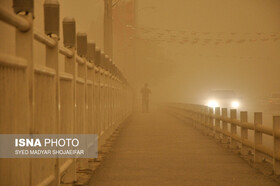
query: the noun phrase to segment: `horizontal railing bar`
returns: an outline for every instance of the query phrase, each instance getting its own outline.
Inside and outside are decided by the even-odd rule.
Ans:
[[[31,25],[28,21],[19,15],[15,14],[12,12],[7,10],[3,7],[0,7],[0,20],[1,20],[6,23],[10,25],[15,27],[21,31],[24,32],[28,31],[30,29]]]
[[[242,144],[243,144],[251,148],[254,148],[254,143],[253,142],[248,140],[249,139],[242,139]]]
[[[68,159],[61,167],[60,165],[59,173],[60,175],[68,169],[73,162],[73,159]]]
[[[226,119],[228,120],[225,120],[232,124],[234,124],[240,127],[242,127],[248,129],[254,130],[254,124],[246,122],[242,122],[238,120],[235,119],[233,120],[229,118]],[[223,118],[222,121],[224,121]]]
[[[94,69],[96,72],[99,72],[99,68],[95,66]]]
[[[51,76],[55,76],[56,73],[54,69],[44,66],[39,65],[35,65],[34,68],[35,73],[46,75]]]
[[[87,84],[92,85],[93,85],[93,81],[89,80],[87,80]]]
[[[64,80],[68,80],[69,81],[73,80],[73,75],[68,73],[62,72],[59,73],[60,79]]]
[[[53,174],[51,175],[38,184],[36,185],[39,186],[46,186],[53,182],[55,178],[55,177]]]
[[[226,117],[215,116],[214,114],[203,114],[210,117],[214,119],[218,119],[222,121],[228,122],[229,123],[234,124],[240,127],[243,127],[247,129],[254,130],[255,128],[254,129],[254,125],[253,123],[245,122],[241,122],[238,120],[231,120],[230,118]],[[273,135],[272,128],[270,128],[264,125],[258,125],[257,129],[258,131],[266,134],[271,136]],[[276,135],[278,136],[276,137],[280,137],[280,133]]]
[[[273,136],[273,132],[272,128],[270,128],[264,125],[256,125],[255,130],[259,132],[261,132],[268,135]]]
[[[85,83],[85,79],[78,77],[77,76],[76,81],[77,83],[84,84]]]
[[[240,137],[236,134],[232,134],[230,132],[228,136],[232,138],[240,143],[242,143],[242,141]],[[221,130],[222,130],[222,129],[221,128]]]
[[[81,57],[77,55],[76,56],[76,62],[77,62],[82,65],[85,63],[85,60]]]
[[[4,54],[0,54],[0,64],[6,66],[16,67],[21,68],[26,68],[28,63],[27,62],[25,59],[14,56]]]
[[[239,122],[241,123],[241,127],[252,130],[254,130],[254,124],[253,123],[245,122]]]
[[[39,186],[46,186],[50,184],[55,180],[55,176],[53,174],[49,176],[48,177],[38,184],[36,185]],[[67,160],[61,167],[60,165],[59,172],[60,175],[68,169],[73,162],[73,161],[74,160],[71,159]]]
[[[59,53],[69,58],[72,58],[74,55],[73,51],[72,51],[69,49],[65,47],[59,47]]]
[[[257,150],[260,152],[261,152],[269,156],[273,157],[273,151],[270,149],[262,145],[256,145],[255,148]]]
[[[91,63],[87,61],[87,67],[90,69],[94,68],[94,65]]]
[[[45,45],[47,45],[47,46],[52,48],[56,46],[57,44],[57,42],[53,39],[44,34],[40,33],[41,32],[34,31],[34,39]]]

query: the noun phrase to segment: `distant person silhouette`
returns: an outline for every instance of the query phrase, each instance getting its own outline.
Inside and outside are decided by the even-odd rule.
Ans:
[[[148,86],[147,82],[141,90],[142,98],[142,112],[147,112],[145,113],[149,112],[149,95],[151,92],[151,91],[148,87]]]

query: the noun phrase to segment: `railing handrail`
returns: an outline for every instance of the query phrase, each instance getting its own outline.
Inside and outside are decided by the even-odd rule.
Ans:
[[[232,119],[229,117],[218,116],[214,114],[205,113],[200,111],[196,111],[191,109],[182,108],[180,109],[185,110],[198,113],[212,118],[215,119],[227,122],[233,124],[237,125],[237,126],[246,128],[247,129],[254,130],[258,130],[258,131],[266,134],[270,136],[273,136],[273,129],[263,124],[261,125],[258,124],[255,128],[255,124],[250,122],[241,122],[241,121],[236,119]],[[278,137],[280,137],[280,133],[278,132],[277,132],[274,134]]]
[[[35,30],[34,31],[34,39],[47,46],[52,48],[56,46],[57,44],[57,42],[55,40],[48,36]]]
[[[59,49],[59,53],[60,53],[65,56],[69,58],[72,58],[74,55],[73,51],[72,51],[69,49],[63,46],[60,46]]]
[[[10,65],[18,67],[23,68],[27,67],[27,60],[26,60],[22,58],[17,57],[5,54],[0,54],[0,64],[7,66],[12,66]]]
[[[0,7],[0,20],[1,20],[6,23],[10,25],[15,27],[21,31],[24,32],[28,31],[30,29],[31,25],[27,20],[23,18],[19,15],[15,14],[12,12],[5,9],[3,8],[5,7]]]

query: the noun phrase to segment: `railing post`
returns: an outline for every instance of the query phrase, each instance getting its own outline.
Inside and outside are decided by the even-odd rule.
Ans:
[[[88,41],[87,48],[87,57],[89,61],[94,62],[95,58],[95,53],[96,43],[95,45],[94,41]]]
[[[203,110],[201,105],[197,105],[197,109],[198,119],[198,126],[200,130],[202,130],[203,133],[203,113],[202,115]]]
[[[93,66],[94,67],[87,72],[88,79],[89,77],[92,82],[93,84],[92,83],[91,90],[92,94],[90,95],[88,95],[88,100],[91,100],[92,102],[92,112],[91,112],[89,117],[91,117],[91,122],[92,120],[91,127],[92,131],[90,131],[91,133],[95,132],[93,133],[97,132],[95,126],[96,125],[94,112],[95,112],[95,108],[94,104],[95,104],[94,96],[95,92],[94,94],[95,87],[94,82],[95,81],[94,77],[95,71],[93,61],[94,63],[95,56],[94,58],[95,52],[95,45],[94,41],[88,41],[87,48],[87,57],[90,62]]]
[[[249,150],[247,146],[245,144],[244,146],[244,141],[248,140],[248,129],[244,127],[241,127],[241,136],[242,146],[241,153],[244,155],[248,155]],[[241,123],[247,123],[248,121],[248,112],[246,111],[241,111],[240,114],[240,119]]]
[[[116,85],[115,80],[115,76],[114,65],[113,62],[111,67],[112,75],[112,123],[113,125],[117,124],[115,122],[115,108],[116,110],[115,103],[116,105],[115,98],[115,94],[116,90],[115,83]],[[170,111],[170,107],[168,107],[169,113]]]
[[[108,113],[109,115],[109,110],[108,103],[109,105],[109,101],[108,97],[109,99],[108,93],[109,93],[108,89],[109,81],[108,70],[108,66],[109,56],[107,55],[104,56],[104,62],[103,60],[104,64],[103,63],[104,67],[104,72],[105,70],[104,79],[104,84],[105,82],[104,91],[104,96],[105,100],[104,98],[105,114],[104,120],[105,122],[105,129],[106,131],[109,127],[109,120]]]
[[[204,128],[203,122],[204,124],[203,117],[203,113],[202,115],[203,111],[203,106],[199,105],[197,107],[198,121],[198,125],[200,129],[200,131],[201,129],[203,133],[205,131],[203,130]]]
[[[28,116],[26,125],[22,126],[23,130],[26,134],[33,133],[34,123],[34,73],[33,50],[33,0],[28,1],[30,2],[24,1],[28,4],[22,4],[22,2],[18,0],[19,1],[13,1],[14,12],[17,13],[24,11],[24,15],[22,12],[20,16],[28,21],[30,25],[30,27],[27,31],[23,32],[16,28],[15,41],[15,50],[16,56],[26,59],[28,63],[27,66],[26,76],[27,82],[28,104],[28,108],[26,108]],[[11,175],[15,175],[19,178],[21,174],[21,177],[27,182],[21,183],[19,179],[15,181],[17,182],[12,181],[13,177],[7,176],[11,178],[6,182],[1,180],[1,184],[5,185],[11,185],[14,183],[25,185],[31,185],[32,176],[32,159],[19,159],[17,160],[9,159],[7,163],[11,163],[12,167],[16,167],[18,163],[25,167],[20,167],[16,170],[8,169],[7,174],[3,175],[4,176],[10,174]],[[4,160],[6,163],[6,160],[2,158],[1,165]],[[4,164],[4,162],[2,166],[6,164]]]
[[[262,120],[263,120],[262,116],[262,112],[255,112],[254,115],[254,127],[255,125],[254,132],[254,162],[261,162],[262,160],[261,153],[259,152],[258,151],[256,147],[262,145],[262,133],[256,130],[257,125],[262,125]]]
[[[112,98],[113,92],[112,94],[113,90],[113,82],[112,67],[111,69],[112,65],[112,59],[109,59],[108,69],[109,75],[109,99],[110,99],[109,104],[109,123],[111,127],[113,124],[112,116],[113,110],[112,111],[113,107],[113,96]]]
[[[76,36],[76,32],[75,19],[70,17],[65,17],[63,20],[63,42],[65,47],[69,49],[73,52],[73,57],[69,58],[66,55],[65,58],[65,72],[69,73],[73,75],[73,78],[76,78],[76,69],[75,54]]]
[[[55,81],[56,93],[55,91],[56,107],[56,121],[55,125],[56,127],[52,132],[55,134],[59,134],[60,122],[60,79],[59,72],[60,72],[58,60],[58,50],[59,28],[59,5],[58,1],[54,0],[45,0],[44,5],[44,18],[45,30],[45,34],[50,36],[50,37],[56,41],[56,45],[52,48],[46,46],[46,65],[51,68],[53,68],[56,72]],[[55,167],[54,171],[55,175],[55,179],[53,183],[53,185],[60,185],[60,174],[59,167],[60,163],[59,158],[56,158],[55,163]]]
[[[236,125],[232,122],[230,123],[231,125],[231,136],[232,134],[230,148],[236,148],[238,147],[238,143],[237,142],[233,137],[234,135],[236,138],[237,134],[237,129]],[[230,112],[230,117],[231,121],[236,120],[237,118],[237,110],[235,109],[231,109]]]
[[[214,111],[212,107],[209,107],[209,116],[210,114],[209,118],[209,122],[210,134],[212,137],[214,133],[213,134],[214,128],[214,122],[213,117]]]
[[[99,67],[100,71],[99,75],[100,91],[100,99],[99,97],[100,101],[99,103],[100,105],[100,122],[101,130],[101,134],[103,134],[105,130],[104,119],[104,107],[105,109],[104,104],[104,71],[103,67],[104,59],[104,55],[105,55],[103,51],[101,49],[100,53],[99,62]]]
[[[197,106],[197,105],[194,106],[195,112],[195,126],[197,129],[201,128],[200,126],[200,122],[199,124],[200,121],[200,117],[199,110]]]
[[[187,118],[187,122],[191,124],[192,124],[192,113],[190,109],[190,105],[188,104],[185,105],[185,106]]]
[[[193,124],[195,128],[198,128],[197,119],[197,113],[195,105],[192,105],[193,117]]]
[[[73,119],[72,133],[75,134],[75,130],[76,114],[76,105],[77,107],[76,98],[76,55],[75,51],[76,41],[76,28],[75,19],[70,17],[67,17],[63,19],[63,39],[64,47],[65,47],[72,51],[73,55],[71,58],[65,56],[65,72],[66,72],[73,75],[72,85],[73,91],[72,89],[73,95],[73,115],[72,119]],[[67,183],[74,183],[77,181],[76,168],[76,159],[73,159],[73,162],[71,166],[67,169],[67,173],[63,177],[63,181]]]
[[[217,118],[215,120],[215,139],[220,140],[221,139],[220,132],[220,120],[221,119]],[[215,107],[215,115],[216,117],[220,117],[220,107]]]
[[[203,118],[204,120],[203,121],[204,131],[207,136],[209,133],[208,123],[209,119],[208,112],[208,107],[206,106],[202,106],[203,108]]]
[[[83,103],[82,105],[81,103],[80,108],[83,104],[83,109],[82,107],[80,111],[81,116],[78,116],[81,118],[82,122],[83,123],[79,123],[79,124],[81,128],[80,133],[81,131],[84,135],[86,132],[87,116],[86,116],[88,105],[87,101],[87,63],[86,59],[87,53],[87,34],[82,32],[78,32],[77,35],[77,55],[78,55],[83,58],[84,63],[82,64],[78,64],[78,76],[83,79],[83,101],[82,99]],[[83,159],[79,159],[79,165],[78,169],[81,170],[88,168],[88,159],[82,158]],[[79,99],[80,100],[81,99],[77,97],[77,99]],[[78,95],[81,96],[82,96],[82,95]]]
[[[88,60],[86,65],[87,71],[87,85],[86,83],[87,90],[86,95],[87,95],[86,99],[87,105],[87,110],[86,115],[87,119],[86,124],[87,122],[85,134],[86,133],[87,133],[91,134],[95,132],[93,129],[94,128],[93,115],[94,115],[93,110],[93,91],[94,83],[93,74],[94,68],[93,63],[94,57],[95,43],[92,41],[88,41],[87,46],[87,60]]]
[[[222,143],[226,143],[224,144],[228,143],[228,136],[226,134],[228,130],[228,126],[226,121],[223,120],[222,123],[222,127],[223,133],[222,137],[223,135],[222,139]],[[227,108],[222,108],[222,117],[225,118],[227,117]]]
[[[194,113],[191,105],[189,103],[187,106],[188,110],[190,123],[193,127],[194,125],[194,114],[192,113]]]
[[[274,174],[279,175],[280,175],[280,156],[279,158],[280,152],[280,139],[278,135],[277,137],[277,133],[279,136],[280,132],[280,116],[273,116],[273,139],[274,143],[273,150],[273,166]]]
[[[95,75],[96,89],[96,94],[95,94],[97,102],[96,105],[96,107],[97,111],[96,109],[97,115],[96,113],[97,119],[96,117],[97,125],[97,126],[99,137],[102,131],[101,124],[101,115],[100,98],[101,97],[100,94],[100,68],[99,68],[100,64],[100,58],[101,52],[99,48],[96,48],[95,59],[95,64],[99,69],[99,70],[98,73],[97,71]]]
[[[28,12],[30,15],[31,13],[33,17],[34,15],[34,4],[33,0],[13,0],[13,8],[15,13],[17,14],[24,11],[24,12]]]
[[[77,54],[82,57],[86,57],[87,55],[87,34],[83,32],[78,32],[77,35]]]
[[[59,30],[59,5],[58,1],[54,0],[45,0],[44,5],[44,12],[45,34],[49,36],[51,38],[56,41],[56,45],[53,48],[49,47],[46,44],[46,64],[47,66],[56,70],[56,72],[59,72],[58,57],[58,50]],[[58,73],[57,76],[58,78]]]
[[[30,126],[28,128],[28,132],[33,132],[33,125],[34,101],[34,72],[33,51],[33,16],[31,12],[28,13],[19,15],[27,20],[30,24],[30,27],[28,31],[23,32],[18,29],[16,29],[16,37],[15,41],[16,41],[15,47],[16,45],[15,51],[16,49],[16,56],[21,57],[27,60],[28,62],[27,75],[28,83],[29,103],[29,122]],[[14,1],[14,8],[15,12],[20,13],[19,9],[24,8],[19,6],[19,1]],[[32,7],[28,7],[33,11],[33,0],[31,0]]]
[[[105,114],[105,106],[104,102],[105,98],[105,94],[103,93],[105,93],[104,88],[105,90],[104,85],[105,83],[104,78],[105,80],[104,67],[104,62],[105,54],[102,50],[100,56],[100,71],[101,69],[100,78],[100,109],[101,107],[100,111],[101,121],[100,119],[101,123],[101,130],[102,132],[100,133],[104,133],[105,129],[105,118],[104,120]]]
[[[65,17],[63,20],[63,40],[64,46],[68,48],[75,49],[76,47],[76,23],[74,18],[70,17]]]

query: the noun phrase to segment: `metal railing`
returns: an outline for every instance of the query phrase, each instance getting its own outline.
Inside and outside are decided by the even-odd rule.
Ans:
[[[64,46],[60,46],[59,37],[59,17],[53,15],[59,15],[59,5],[57,1],[46,0],[44,6],[45,32],[41,33],[33,29],[33,0],[24,1],[14,0],[14,6],[15,14],[0,7],[0,20],[16,28],[16,57],[0,53],[0,130],[1,134],[98,134],[99,141],[103,141],[122,122],[132,113],[132,92],[127,80],[111,59],[97,48],[94,42],[88,41],[86,33],[76,33],[75,19],[71,18],[63,18],[63,36]],[[1,171],[0,176],[1,185],[60,185],[60,183],[75,183],[77,179],[77,171],[89,168],[89,159],[0,159],[0,169],[6,171]],[[34,61],[33,54],[34,50],[33,45],[34,39],[44,45],[46,54],[45,65],[39,65]],[[65,71],[61,70],[59,63],[64,63]],[[59,61],[59,55],[65,56],[63,61]]]
[[[208,134],[210,134],[223,143],[228,144],[230,148],[239,149],[243,155],[248,155],[250,151],[254,156],[254,162],[261,162],[265,158],[271,159],[273,166],[274,174],[280,175],[280,116],[273,116],[273,128],[270,128],[263,124],[262,117],[262,112],[254,112],[254,122],[252,123],[248,122],[248,111],[240,111],[240,120],[237,119],[237,109],[230,109],[230,114],[228,117],[228,109],[219,107],[213,108],[201,105],[190,104],[176,103],[171,103],[166,105],[169,112],[174,115],[201,129]],[[267,135],[272,136],[273,140],[273,148],[271,149],[267,147],[263,144],[263,134]],[[254,141],[249,140],[248,136],[248,130],[252,130],[254,134]],[[240,134],[236,131],[238,126],[240,129]]]

